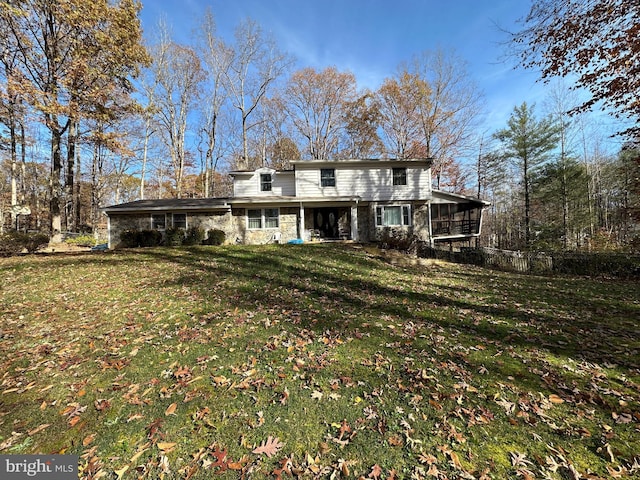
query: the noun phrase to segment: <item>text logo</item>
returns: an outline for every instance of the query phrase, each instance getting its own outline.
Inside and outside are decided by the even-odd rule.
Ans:
[[[0,477],[4,480],[27,480],[31,479],[44,480],[74,480],[78,478],[78,465],[79,457],[74,455],[0,455]]]

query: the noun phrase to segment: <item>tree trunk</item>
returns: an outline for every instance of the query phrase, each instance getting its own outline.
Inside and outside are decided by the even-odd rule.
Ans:
[[[529,182],[528,159],[524,158],[524,170],[523,174],[524,184],[525,206],[525,244],[527,249],[529,249],[531,245],[530,224],[530,201]]]
[[[60,243],[62,240],[62,234],[61,229],[62,225],[61,206],[62,187],[61,182],[62,167],[61,154],[61,147],[63,130],[58,128],[51,128],[51,144],[52,168],[50,178],[50,231],[52,243]]]
[[[564,250],[568,250],[568,218],[569,212],[568,197],[567,174],[565,160],[563,153],[562,169],[561,188],[561,192],[563,205],[563,246]]]
[[[75,225],[75,213],[79,206],[75,204],[74,187],[75,163],[77,133],[77,121],[71,119],[67,136],[67,165],[65,181],[65,206],[69,206],[65,208],[67,229],[74,232],[77,231],[77,225]]]
[[[82,219],[81,185],[80,179],[81,177],[81,165],[80,156],[78,153],[76,160],[75,182],[74,201],[75,206],[76,204],[75,213],[75,225],[78,230],[82,224],[81,218]],[[92,227],[96,227],[93,224]]]
[[[145,197],[145,180],[146,170],[148,151],[148,146],[150,138],[153,133],[151,130],[151,117],[147,114],[145,121],[145,135],[143,149],[143,155],[141,171],[140,187],[140,191],[139,196],[142,201]]]
[[[18,216],[15,210],[17,206],[17,146],[15,126],[15,118],[13,105],[11,105],[10,120],[10,133],[11,153],[10,151],[11,159],[11,204],[12,208],[11,213],[11,220],[12,228],[18,228],[17,221]]]
[[[99,146],[98,142],[94,142],[93,157],[91,172],[91,222],[93,226],[97,224],[98,196],[98,181],[99,159]]]

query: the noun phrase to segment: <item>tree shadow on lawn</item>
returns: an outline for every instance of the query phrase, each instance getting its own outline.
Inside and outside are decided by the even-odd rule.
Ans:
[[[301,326],[321,331],[335,329],[353,331],[380,318],[393,317],[401,321],[424,322],[455,330],[470,339],[485,340],[502,347],[543,348],[556,355],[602,364],[614,364],[631,369],[639,369],[639,308],[637,298],[625,303],[608,297],[605,284],[586,279],[534,277],[485,271],[473,267],[444,272],[467,285],[469,290],[455,286],[429,285],[412,288],[426,272],[419,268],[399,269],[378,260],[372,260],[348,248],[304,245],[271,247],[259,250],[240,247],[211,250],[199,248],[184,250],[154,249],[149,255],[187,267],[192,273],[181,272],[173,281],[174,285],[198,290],[205,296],[213,291],[229,308],[253,309],[268,308],[278,311],[299,312]],[[577,301],[571,295],[583,284],[589,285]],[[404,283],[392,286],[387,277],[395,275]],[[492,297],[490,303],[478,303],[473,293],[481,297]],[[502,302],[496,302],[494,288],[502,289]],[[531,298],[545,305],[531,307]],[[616,313],[606,318],[608,307]]]

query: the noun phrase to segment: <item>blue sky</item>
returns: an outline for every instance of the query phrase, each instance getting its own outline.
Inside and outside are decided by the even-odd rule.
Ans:
[[[235,28],[241,20],[250,17],[274,37],[279,47],[297,58],[296,68],[313,67],[320,69],[330,66],[353,72],[358,80],[358,86],[377,89],[385,78],[393,75],[399,64],[426,50],[442,49],[451,50],[466,62],[469,75],[484,95],[486,106],[483,129],[490,133],[505,126],[514,106],[523,102],[536,103],[541,111],[545,96],[545,86],[537,80],[536,72],[513,68],[514,64],[504,60],[506,34],[499,29],[516,30],[518,26],[516,22],[527,14],[531,0],[230,0],[143,0],[142,23],[145,33],[151,33],[163,15],[178,41],[188,42],[192,31],[205,9],[210,6],[216,20],[219,34],[230,41]]]

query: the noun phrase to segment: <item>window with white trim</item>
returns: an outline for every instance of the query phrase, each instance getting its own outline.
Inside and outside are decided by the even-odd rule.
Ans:
[[[336,187],[336,182],[335,169],[331,168],[329,169],[321,169],[321,187]]]
[[[247,209],[247,220],[249,229],[262,229],[262,213],[260,209]]]
[[[172,226],[175,228],[179,228],[186,229],[187,227],[187,215],[184,213],[173,213],[172,216]]]
[[[162,214],[152,214],[151,217],[151,229],[154,230],[165,230],[166,226],[166,217],[164,213]]]
[[[411,226],[411,209],[410,205],[389,205],[387,206],[380,206],[376,207],[376,226]]]
[[[407,186],[407,169],[403,167],[398,168],[392,168],[393,184],[395,186]]]
[[[270,208],[264,210],[264,214],[265,222],[264,221],[265,228],[279,228],[279,212],[278,208]]]
[[[260,174],[260,187],[261,191],[272,191],[272,176],[269,172],[268,174]]]
[[[248,229],[272,229],[279,228],[279,208],[266,208],[264,209],[247,209],[247,225]]]

